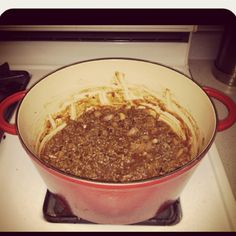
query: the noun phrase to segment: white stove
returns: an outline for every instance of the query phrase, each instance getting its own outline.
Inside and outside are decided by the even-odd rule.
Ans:
[[[234,198],[220,158],[214,143],[198,167],[185,188],[180,197],[182,212],[182,218],[179,223],[171,226],[116,225],[83,224],[53,223],[48,222],[44,219],[42,209],[47,188],[30,159],[21,145],[17,136],[6,134],[6,138],[0,143],[0,187],[1,191],[0,204],[0,231],[236,231],[236,206]],[[120,57],[139,58],[158,62],[175,68],[190,76],[188,65],[188,54],[191,41],[191,33],[195,27],[177,27],[167,28],[175,32],[179,30],[183,31],[190,32],[190,36],[187,42],[157,42],[107,41],[100,42],[82,41],[4,41],[0,42],[0,63],[7,61],[13,69],[27,70],[32,75],[28,88],[43,76],[62,66],[79,61],[93,58],[108,57]],[[146,29],[146,31],[163,31],[163,28],[153,26]],[[122,30],[132,30],[131,26]],[[134,30],[138,31],[139,29],[136,25]],[[98,30],[99,26],[93,29]],[[14,123],[14,116],[11,121]]]

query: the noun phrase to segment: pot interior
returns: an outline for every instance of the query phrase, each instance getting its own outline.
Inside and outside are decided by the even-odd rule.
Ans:
[[[19,134],[27,149],[37,157],[39,150],[40,135],[41,135],[45,126],[45,120],[50,119],[51,115],[56,113],[72,102],[79,99],[81,93],[87,89],[100,93],[102,88],[107,88],[114,89],[114,76],[117,71],[123,75],[122,82],[120,86],[124,85],[128,92],[133,96],[134,90],[140,89],[140,91],[148,91],[163,102],[168,109],[162,116],[165,121],[174,129],[181,131],[181,123],[172,115],[175,114],[182,119],[192,132],[193,146],[193,157],[197,156],[205,150],[214,136],[216,124],[216,117],[214,109],[209,98],[201,88],[190,79],[184,75],[170,68],[154,63],[140,60],[130,59],[100,59],[82,62],[67,66],[48,75],[33,86],[26,95],[22,101],[18,111],[17,120],[17,125]]]

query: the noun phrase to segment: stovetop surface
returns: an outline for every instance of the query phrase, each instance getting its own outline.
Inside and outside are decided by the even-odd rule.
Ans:
[[[52,230],[61,231],[167,231],[236,231],[236,212],[235,201],[217,150],[214,143],[209,151],[203,159],[196,170],[182,193],[180,197],[181,201],[182,217],[179,223],[170,226],[162,225],[157,226],[149,225],[115,225],[105,225],[86,223],[79,224],[51,223],[45,220],[42,209],[47,189],[43,181],[39,175],[30,159],[21,145],[17,136],[6,134],[6,138],[0,143],[0,184],[1,188],[0,215],[0,230],[5,231],[48,231]],[[40,69],[30,69],[29,71],[33,76],[28,86],[35,82],[39,78],[53,70]]]

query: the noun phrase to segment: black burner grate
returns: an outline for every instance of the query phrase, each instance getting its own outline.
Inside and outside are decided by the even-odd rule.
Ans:
[[[91,224],[95,224],[95,223],[85,220],[72,214],[69,208],[65,202],[60,198],[56,195],[53,194],[48,191],[47,191],[44,202],[43,209],[44,218],[48,221],[54,223],[76,223]],[[158,226],[173,225],[179,223],[182,217],[182,211],[180,201],[179,199],[176,201],[163,211],[152,218],[145,221],[134,224],[135,225],[154,225]]]

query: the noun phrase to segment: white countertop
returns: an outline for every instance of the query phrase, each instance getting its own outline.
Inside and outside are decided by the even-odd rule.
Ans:
[[[236,123],[227,130],[217,133],[215,141],[216,146],[221,158],[223,164],[235,198],[236,200],[236,140]],[[193,79],[201,85],[211,87],[219,90],[227,95],[233,99],[236,104],[236,87],[230,87],[215,79],[214,75],[212,74],[213,60],[190,60],[189,63],[190,69]],[[219,116],[221,118],[225,117],[227,113],[227,109],[219,102],[217,100],[213,99],[215,105]]]

